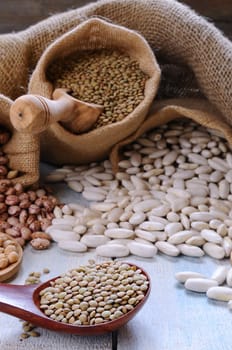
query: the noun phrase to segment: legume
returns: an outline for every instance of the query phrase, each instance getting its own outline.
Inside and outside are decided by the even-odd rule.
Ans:
[[[19,259],[19,254],[18,247],[15,241],[12,239],[7,235],[3,233],[0,233],[0,270],[3,269],[7,268],[10,265],[16,263]]]
[[[50,286],[45,288],[40,291],[40,308],[47,316],[59,322],[67,323],[75,325],[93,325],[107,322],[118,318],[125,314],[136,306],[144,297],[149,285],[147,278],[137,267],[117,261],[112,261],[99,264],[94,263],[71,270],[50,282]]]
[[[52,63],[47,72],[48,79],[53,83],[55,88],[64,88],[72,90],[72,95],[76,98],[86,102],[95,103],[103,106],[104,110],[95,124],[94,128],[99,127],[116,122],[121,120],[131,113],[144,98],[144,90],[146,78],[145,74],[140,69],[138,63],[123,53],[118,51],[104,49],[100,49],[95,51],[85,51],[59,61]]]
[[[71,203],[66,205],[71,210],[68,216],[61,209],[53,212],[56,217],[46,232],[51,232],[56,225],[68,224],[74,232],[79,232],[81,242],[85,244],[85,236],[99,234],[110,239],[107,244],[119,238],[134,240],[140,238],[153,245],[158,251],[168,255],[176,256],[181,254],[190,256],[201,257],[204,253],[216,259],[230,257],[232,249],[232,205],[231,160],[231,147],[218,133],[189,121],[183,120],[169,123],[149,132],[124,149],[124,159],[119,162],[119,171],[113,176],[110,162],[93,163],[88,166],[66,166],[61,169],[65,174],[64,180],[68,185],[70,178],[77,177],[72,182],[81,186],[83,190],[82,194],[84,198],[89,198],[89,193],[98,194],[88,209],[82,206]],[[116,237],[108,232],[121,232]],[[224,189],[230,189],[226,199]],[[124,241],[124,245],[129,247],[130,242]],[[130,236],[124,236],[124,232],[130,232]],[[98,182],[89,181],[89,176]],[[57,169],[52,173],[55,174],[61,170]],[[101,199],[96,198],[100,193]],[[98,252],[102,252],[99,245]],[[101,227],[96,229],[96,224]],[[60,225],[61,235],[63,230]],[[135,254],[135,250],[129,252]]]

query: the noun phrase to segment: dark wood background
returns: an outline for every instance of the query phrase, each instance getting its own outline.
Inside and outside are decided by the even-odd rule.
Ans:
[[[52,14],[64,11],[68,9],[79,7],[94,1],[95,0],[46,0],[0,0],[0,33],[16,31],[20,30],[45,18]],[[232,0],[179,0],[182,2],[187,4],[199,13],[213,21],[231,40],[232,38]]]

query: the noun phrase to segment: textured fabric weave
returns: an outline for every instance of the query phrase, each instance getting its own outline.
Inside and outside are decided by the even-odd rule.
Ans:
[[[144,97],[141,103],[121,121],[100,127],[79,135],[71,133],[58,123],[54,123],[48,127],[47,131],[42,135],[41,141],[43,159],[58,164],[81,164],[103,159],[108,155],[112,147],[117,143],[132,134],[143,122],[149,110],[157,91],[160,79],[160,70],[152,51],[146,41],[138,34],[126,28],[95,18],[84,22],[71,31],[62,36],[47,48],[38,63],[32,76],[29,86],[29,92],[51,98],[53,90],[53,84],[47,80],[47,70],[50,64],[55,60],[62,57],[67,59],[75,53],[75,55],[85,50],[92,50],[104,48],[122,51],[122,52],[138,62],[141,70],[146,74],[147,78],[145,86]]]
[[[173,0],[101,0],[89,5],[53,16],[19,33],[0,36],[0,77],[0,92],[10,98],[14,99],[27,91],[30,76],[43,53],[55,40],[87,19],[94,17],[104,18],[115,24],[124,26],[141,34],[149,43],[159,61],[164,61],[168,64],[176,66],[184,66],[193,76],[195,85],[193,90],[205,97],[207,101],[196,100],[194,104],[199,103],[199,108],[192,108],[189,100],[176,99],[175,104],[176,108],[184,103],[186,116],[190,118],[196,118],[199,123],[210,126],[212,119],[214,128],[223,131],[227,139],[231,141],[230,130],[232,123],[232,43],[214,26],[185,5]],[[56,145],[57,140],[60,136],[48,129],[42,136],[42,145],[48,150]],[[163,111],[159,101],[155,100],[155,106],[157,103],[157,114],[156,119],[160,117],[159,108]],[[64,141],[60,138],[60,151],[62,154],[62,145]],[[161,102],[170,107],[170,100]],[[205,113],[204,103],[210,112]],[[166,118],[161,117],[162,122],[166,122]],[[70,151],[74,152],[79,150],[74,148]],[[111,136],[103,134],[103,138]],[[162,99],[162,89],[160,98]],[[210,108],[210,103],[214,108]],[[186,112],[190,109],[191,113]],[[171,107],[172,112],[176,115]]]

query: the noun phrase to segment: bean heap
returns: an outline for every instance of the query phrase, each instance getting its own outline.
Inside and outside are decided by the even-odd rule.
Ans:
[[[73,97],[89,103],[95,103],[103,106],[104,110],[93,127],[95,128],[120,121],[133,111],[136,107],[144,98],[144,91],[145,83],[147,78],[144,73],[140,70],[138,63],[126,55],[118,51],[114,51],[103,49],[102,50],[86,51],[55,62],[49,68],[47,74],[49,80],[53,83],[55,88],[65,88],[71,90]]]
[[[17,170],[8,168],[8,156],[0,149],[0,231],[9,235],[16,239],[22,247],[27,241],[31,241],[32,246],[37,249],[42,249],[48,247],[50,243],[50,236],[40,231],[45,230],[50,224],[54,216],[53,214],[53,210],[58,203],[57,199],[53,196],[47,193],[46,189],[39,189],[35,191],[31,190],[25,190],[21,184],[17,183],[15,184],[12,180],[21,175]],[[11,135],[3,126],[0,126],[0,148],[5,144],[7,143]]]
[[[16,263],[19,259],[19,253],[18,248],[16,242],[12,239],[9,238],[9,236],[3,233],[0,233],[0,270],[3,269],[7,268],[10,265]]]
[[[222,265],[217,267],[210,277],[208,277],[200,273],[191,271],[184,271],[176,273],[175,278],[181,283],[183,283],[185,288],[194,292],[201,293],[206,293],[207,298],[221,301],[228,302],[228,307],[231,311],[232,307],[232,266],[226,266]]]
[[[39,249],[47,248],[50,243],[50,236],[43,232],[50,224],[54,215],[53,210],[58,203],[57,199],[51,195],[47,194],[44,189],[39,189],[35,191],[31,190],[24,190],[22,184],[14,184],[9,180],[0,180],[0,231],[8,234],[16,239],[21,246],[24,246],[27,241],[30,241],[33,247]]]
[[[91,202],[88,208],[75,203],[69,203],[62,208],[55,208],[52,224],[47,230],[62,249],[85,251],[90,248],[96,248],[97,254],[109,257],[120,257],[132,254],[144,257],[153,257],[158,251],[171,256],[177,256],[181,254],[194,257],[200,257],[206,254],[216,259],[222,259],[230,256],[232,249],[232,160],[231,148],[218,132],[205,128],[187,120],[171,122],[154,130],[141,137],[135,142],[124,149],[124,158],[119,164],[120,169],[114,177],[109,160],[100,163],[93,163],[89,166],[65,167],[56,170],[50,175],[49,180],[60,178],[67,182],[69,187],[81,193],[83,197]]]
[[[135,266],[124,263],[111,261],[100,264],[92,264],[76,268],[62,275],[54,281],[50,282],[51,285],[40,291],[40,307],[46,315],[55,320],[61,322],[76,325],[94,325],[103,323],[117,319],[132,310],[144,297],[149,285],[146,275],[139,269]]]
[[[10,138],[10,134],[6,128],[1,125],[0,126],[0,180],[3,179],[12,179],[16,178],[19,174],[17,170],[13,170],[8,167],[8,158],[6,154],[1,150],[1,146],[2,147],[8,142]]]

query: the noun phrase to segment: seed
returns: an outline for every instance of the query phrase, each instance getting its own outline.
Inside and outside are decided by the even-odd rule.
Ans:
[[[175,274],[175,277],[179,282],[184,283],[189,279],[198,278],[206,278],[206,277],[199,273],[190,271],[181,271],[183,272],[179,272]]]
[[[229,287],[232,287],[232,269],[231,267],[227,273],[226,278],[226,282]]]
[[[30,331],[28,334],[33,337],[39,337],[41,334],[39,332],[35,331]]]
[[[62,249],[75,252],[83,252],[87,251],[87,246],[84,244],[75,240],[62,240],[58,242],[58,246]]]
[[[223,301],[227,301],[232,300],[232,289],[228,287],[220,286],[216,287],[213,287],[209,288],[206,294],[208,298]]]
[[[27,339],[30,335],[27,333],[22,333],[20,336],[21,339]]]
[[[137,303],[143,299],[148,287],[147,278],[141,271],[136,269],[132,266],[118,262],[106,262],[99,265],[94,263],[71,270],[61,276],[52,282],[53,288],[48,287],[40,291],[40,306],[46,315],[57,321],[72,324],[96,324],[105,322],[111,318],[113,312],[116,318],[117,316],[116,309],[126,303],[134,307]],[[79,285],[84,283],[85,287],[80,288],[80,291],[88,295],[89,301],[81,301],[80,295],[73,296],[71,286],[79,274],[80,278]],[[127,294],[123,293],[123,299],[118,298],[122,284],[126,285]],[[143,287],[138,286],[139,298],[135,297],[134,285],[134,281]],[[96,288],[89,289],[89,285],[94,280],[96,283]],[[63,292],[57,293],[58,288],[65,288],[69,293]],[[43,310],[44,300],[47,304],[50,310]],[[112,287],[111,282],[118,281],[120,285]],[[68,301],[64,303],[65,297],[69,297]],[[58,294],[57,298],[53,297]]]
[[[98,246],[96,249],[96,253],[101,256],[110,257],[124,257],[129,255],[129,248],[121,244],[116,244],[108,245],[110,244],[106,244],[104,245]]]
[[[203,246],[203,248],[206,254],[216,259],[223,259],[225,255],[225,251],[224,250],[221,246],[217,245],[214,243],[208,242],[210,243],[205,243]]]
[[[127,244],[127,245],[131,253],[138,256],[142,257],[149,258],[153,257],[157,252],[157,248],[153,245],[144,244],[137,242],[133,241]]]
[[[210,288],[218,285],[217,281],[211,279],[203,278],[190,278],[188,279],[187,279],[184,285],[186,289],[197,292],[201,293],[208,292],[206,291]]]
[[[172,244],[167,242],[165,242],[159,241],[161,242],[156,242],[155,245],[158,249],[158,250],[167,255],[172,256],[178,256],[180,254],[180,250]]]
[[[176,246],[180,249],[180,252],[184,255],[194,257],[202,257],[204,255],[204,251],[199,247],[195,246],[192,246],[188,244],[180,244]]]
[[[57,87],[72,89],[73,96],[84,101],[103,105],[104,109],[94,127],[97,128],[121,120],[135,108],[140,103],[143,98],[146,76],[139,68],[137,63],[121,52],[103,49],[101,50],[89,51],[83,52],[66,59],[55,62],[51,65],[48,71],[48,78]],[[100,174],[100,180],[108,180],[108,174]]]

